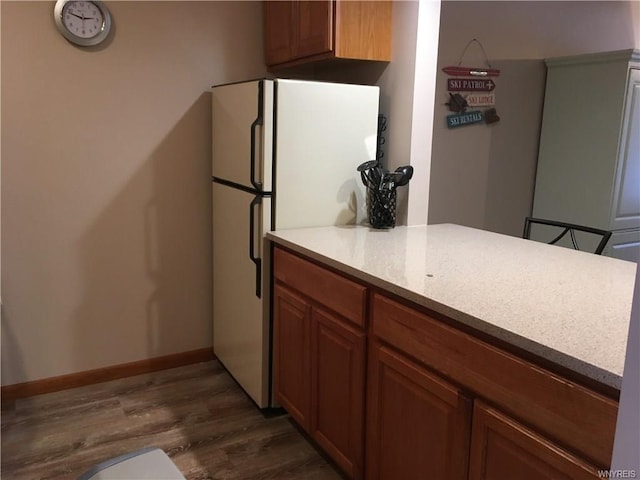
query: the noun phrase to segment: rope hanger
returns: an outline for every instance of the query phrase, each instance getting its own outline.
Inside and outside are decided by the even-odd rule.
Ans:
[[[466,45],[460,56],[457,66],[448,66],[441,69],[446,73],[453,76],[473,76],[488,77],[499,76],[500,72],[500,69],[494,69],[488,59],[485,49],[479,40],[473,37]],[[467,51],[474,42],[480,47],[486,64],[490,68],[474,67],[466,67],[462,66],[462,62]]]

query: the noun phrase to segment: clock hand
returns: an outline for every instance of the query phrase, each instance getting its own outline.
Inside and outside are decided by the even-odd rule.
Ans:
[[[72,12],[68,12],[69,14],[74,16],[82,20],[93,20],[96,18],[92,17],[86,17],[83,15],[81,16],[76,14]]]

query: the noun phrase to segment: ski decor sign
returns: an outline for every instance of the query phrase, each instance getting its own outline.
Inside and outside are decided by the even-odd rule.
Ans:
[[[447,127],[450,128],[455,128],[467,125],[483,122],[484,120],[484,115],[482,111],[471,111],[463,113],[449,115],[446,117]]]
[[[483,47],[479,41],[474,38],[466,45],[457,66],[446,66],[441,70],[448,75],[447,81],[448,99],[446,104],[450,111],[455,113],[446,116],[447,127],[451,129],[483,122],[487,124],[497,123],[500,119],[495,108],[496,99],[495,94],[496,85],[495,78],[500,76],[500,70],[491,67]],[[489,68],[479,67],[468,67],[460,65],[469,46],[474,42],[478,44],[484,55],[485,61]],[[491,107],[484,110],[479,110],[480,107]]]
[[[477,93],[470,93],[464,98],[469,107],[476,107],[491,106],[495,105],[495,94],[491,93]]]
[[[448,91],[453,92],[467,91],[472,92],[489,92],[495,89],[495,83],[490,79],[486,79],[464,78],[460,79],[456,78],[448,78]]]

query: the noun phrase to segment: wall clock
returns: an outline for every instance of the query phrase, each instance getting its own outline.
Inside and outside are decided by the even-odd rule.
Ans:
[[[109,10],[103,2],[96,0],[88,1],[66,0],[57,0],[54,9],[54,19],[57,26],[64,37],[72,43],[82,46],[92,46],[97,45],[104,41],[110,32],[111,24],[111,16]]]

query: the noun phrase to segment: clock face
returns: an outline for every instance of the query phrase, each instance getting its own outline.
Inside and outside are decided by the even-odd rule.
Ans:
[[[111,18],[110,13],[106,5],[100,0],[87,1],[75,0],[57,0],[54,9],[54,19],[57,26],[63,36],[68,40],[76,44],[84,47],[97,45],[105,40],[109,33],[111,25]]]
[[[104,23],[104,18],[102,12],[93,2],[87,1],[70,1],[63,6],[62,15],[62,22],[70,32],[79,37],[86,39],[94,37],[102,31]]]

